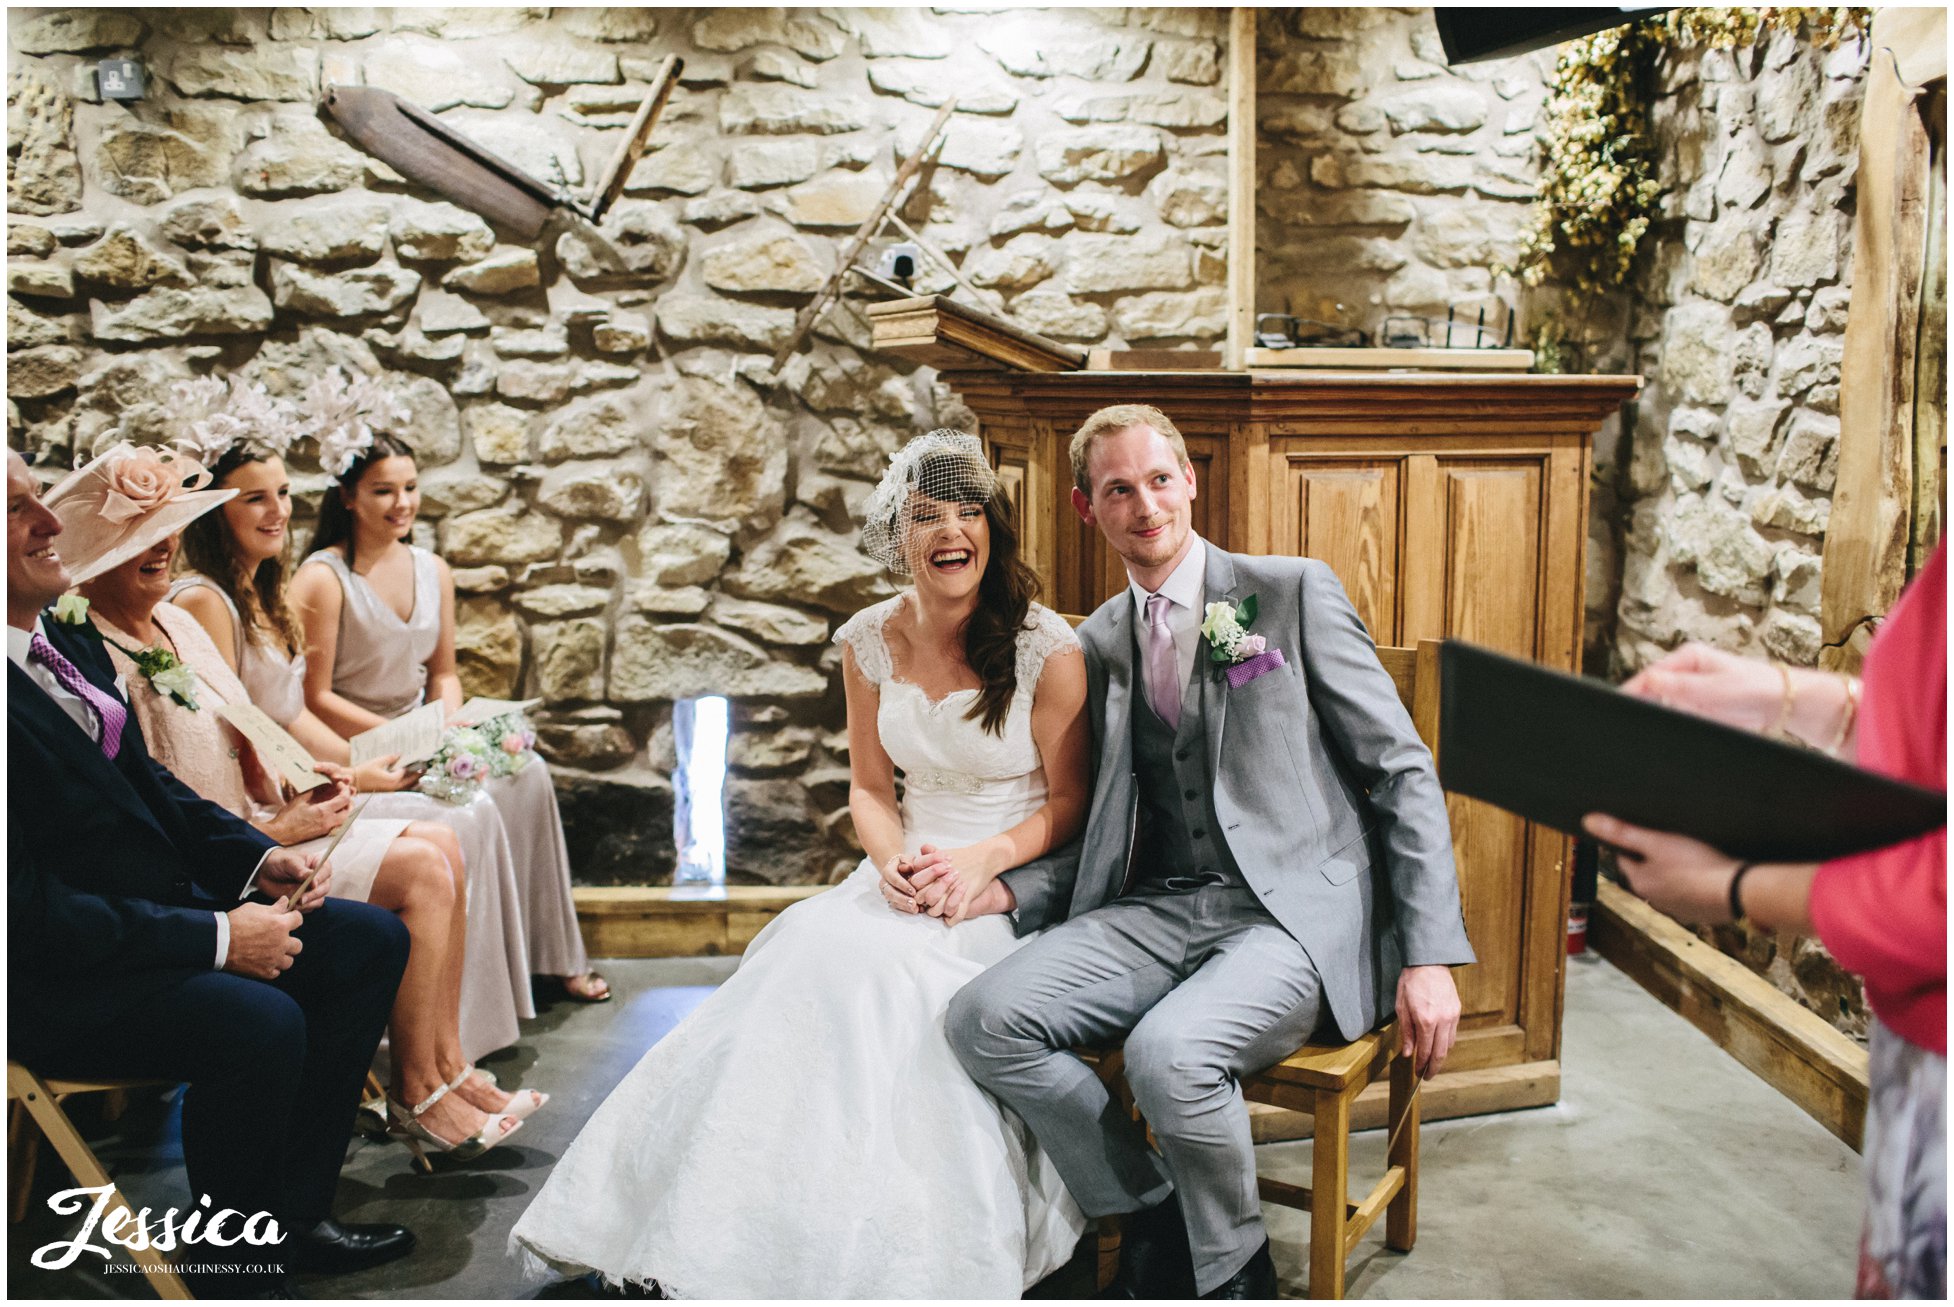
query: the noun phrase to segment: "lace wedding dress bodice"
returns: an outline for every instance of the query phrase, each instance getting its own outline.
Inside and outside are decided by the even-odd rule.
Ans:
[[[1023,944],[1003,915],[975,917],[951,928],[936,918],[895,912],[881,897],[877,869],[866,858],[845,881],[782,912],[749,944],[737,972],[646,1054],[590,1119],[511,1233],[511,1246],[530,1268],[658,1285],[666,1298],[1014,1298],[1070,1260],[1086,1219],[1025,1127],[971,1081],[942,1035],[947,1005],[965,984]],[[1078,642],[1062,619],[1038,607],[1018,639],[1017,686],[1001,734],[966,717],[975,689],[935,699],[895,675],[883,633],[901,598],[859,612],[836,633],[879,692],[880,740],[901,772],[906,845],[962,846],[1013,827],[1045,802],[1046,784],[1031,727],[1033,694],[1047,657]],[[955,1237],[917,1237],[940,1226]]]
[[[1016,688],[1001,732],[993,735],[967,715],[979,691],[965,688],[932,700],[920,686],[897,676],[883,631],[908,598],[901,594],[855,614],[836,632],[835,640],[852,650],[859,670],[879,690],[878,726],[881,742],[901,774],[905,848],[912,853],[924,842],[954,847],[965,845],[1009,829],[1038,809],[1046,800],[1046,780],[1031,727],[1034,693],[1047,659],[1058,650],[1078,647],[1078,640],[1062,616],[1035,604],[1017,641]]]

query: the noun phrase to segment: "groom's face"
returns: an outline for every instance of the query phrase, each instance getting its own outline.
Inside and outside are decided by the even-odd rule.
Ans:
[[[1197,491],[1193,470],[1180,462],[1170,442],[1148,425],[1136,425],[1102,437],[1092,446],[1088,466],[1091,496],[1074,489],[1074,505],[1087,523],[1099,528],[1112,549],[1122,557],[1129,569],[1145,578],[1179,560],[1187,547],[1191,531],[1192,507]]]

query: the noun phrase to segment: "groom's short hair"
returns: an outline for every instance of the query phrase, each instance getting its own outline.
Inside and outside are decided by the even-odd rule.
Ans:
[[[1191,466],[1183,437],[1173,422],[1160,409],[1144,404],[1120,404],[1101,408],[1089,416],[1070,439],[1070,460],[1077,488],[1090,499],[1093,492],[1089,468],[1091,452],[1101,438],[1137,426],[1148,426],[1166,439],[1173,450],[1180,466],[1184,468]]]

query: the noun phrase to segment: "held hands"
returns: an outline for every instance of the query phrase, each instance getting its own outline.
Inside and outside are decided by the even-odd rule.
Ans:
[[[1421,1079],[1436,1075],[1454,1046],[1462,1007],[1450,969],[1440,964],[1404,967],[1399,976],[1396,999],[1396,1011],[1401,1041],[1401,1054],[1413,1058],[1413,1066]]]
[[[318,864],[318,855],[301,853],[291,848],[276,848],[267,854],[257,877],[257,887],[266,894],[281,901],[294,892]],[[321,868],[301,901],[293,906],[300,913],[309,913],[323,903],[330,888],[332,872],[329,862]]]
[[[934,916],[953,926],[973,916],[1009,910],[1008,891],[996,881],[997,871],[985,865],[986,861],[976,847],[946,850],[925,843],[916,856],[895,855],[879,867],[884,897],[896,911]]]

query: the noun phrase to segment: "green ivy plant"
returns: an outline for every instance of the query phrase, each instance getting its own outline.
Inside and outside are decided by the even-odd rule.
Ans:
[[[1647,230],[1656,218],[1663,189],[1658,177],[1656,149],[1647,122],[1658,62],[1666,49],[1749,47],[1774,30],[1801,31],[1817,45],[1830,49],[1849,33],[1869,27],[1869,8],[1694,8],[1678,10],[1564,44],[1559,55],[1544,106],[1544,161],[1532,218],[1514,271],[1530,286],[1554,279],[1585,293],[1606,293],[1626,287]]]

